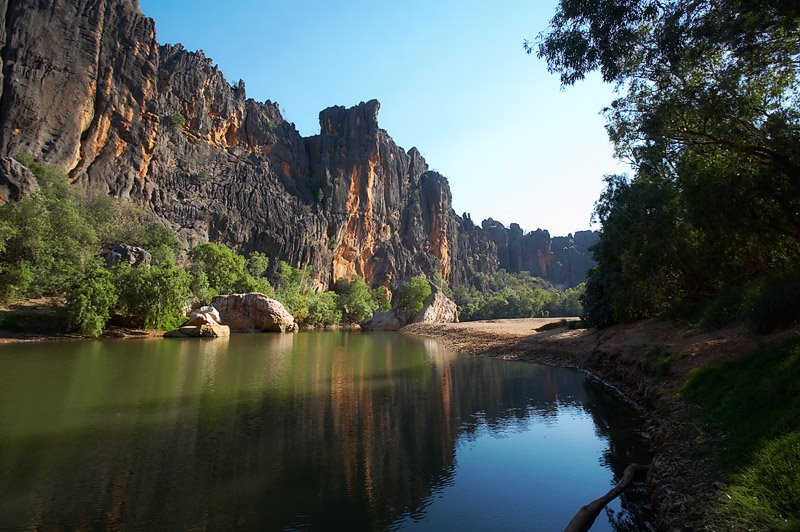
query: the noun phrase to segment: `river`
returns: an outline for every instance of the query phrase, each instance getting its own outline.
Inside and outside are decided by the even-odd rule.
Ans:
[[[405,335],[349,332],[312,332],[293,334],[244,334],[216,340],[113,340],[24,343],[0,345],[0,529],[230,530],[385,529],[422,530],[561,530],[580,506],[608,491],[630,462],[649,463],[648,448],[637,413],[604,387],[576,370],[458,355],[431,340]],[[648,529],[651,517],[642,488],[637,484],[600,515],[593,530]]]

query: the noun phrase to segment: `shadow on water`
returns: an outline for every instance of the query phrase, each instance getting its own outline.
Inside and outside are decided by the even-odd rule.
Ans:
[[[0,528],[77,528],[332,529],[437,528],[440,517],[464,528],[494,526],[544,528],[566,523],[579,506],[605,492],[631,460],[647,461],[646,444],[638,434],[639,422],[630,410],[600,385],[572,370],[454,355],[436,343],[405,336],[330,332],[289,335],[239,335],[216,341],[105,341],[1,346],[0,351]],[[650,517],[642,494],[633,490],[599,527],[646,527]],[[491,519],[479,502],[492,489],[491,506],[504,517]],[[526,467],[533,473],[529,483],[514,476]],[[542,499],[541,508],[522,503]]]

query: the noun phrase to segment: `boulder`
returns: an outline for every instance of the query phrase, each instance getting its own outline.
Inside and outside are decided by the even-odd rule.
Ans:
[[[203,306],[190,313],[189,320],[185,325],[190,326],[198,326],[204,324],[217,324],[221,323],[221,318],[217,309],[212,306]]]
[[[212,301],[213,306],[218,310],[222,323],[229,326],[234,332],[256,332],[260,331],[281,332],[294,332],[299,329],[293,317],[284,307],[281,303],[262,294],[255,293],[235,294],[215,296]]]
[[[106,266],[111,267],[120,263],[126,263],[132,266],[138,266],[144,264],[148,265],[151,264],[152,258],[150,253],[144,249],[140,247],[123,244],[116,244],[104,255]]]
[[[371,318],[361,322],[361,329],[367,331],[395,331],[410,323],[458,323],[457,305],[451,300],[435,285],[431,285],[431,295],[427,297],[421,310],[409,320],[399,308],[394,308],[388,312],[376,314]]]
[[[422,310],[412,319],[410,323],[458,323],[458,312],[457,305],[451,300],[445,296],[443,292],[436,287],[432,285],[432,293],[425,301]]]
[[[4,157],[0,159],[0,201],[5,202],[14,201],[18,201],[23,198],[31,195],[39,190],[39,186],[35,177],[30,170],[20,163],[12,158]]]
[[[216,323],[205,323],[198,325],[185,325],[169,332],[165,333],[165,338],[188,338],[192,337],[215,338],[221,338],[230,336],[230,329],[227,325],[223,325]]]
[[[403,327],[404,323],[397,314],[395,310],[391,310],[383,313],[378,313],[360,323],[361,329],[365,331],[396,331]]]

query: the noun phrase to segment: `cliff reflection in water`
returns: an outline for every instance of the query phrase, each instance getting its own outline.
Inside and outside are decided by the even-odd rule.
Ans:
[[[402,336],[343,333],[307,333],[294,335],[241,335],[218,341],[60,343],[56,351],[43,344],[2,347],[0,359],[0,528],[15,526],[37,528],[154,527],[207,528],[387,528],[408,515],[422,516],[433,494],[454,482],[458,441],[484,426],[497,433],[510,426],[553,422],[563,408],[591,413],[598,438],[609,441],[603,459],[618,476],[632,458],[631,449],[639,445],[628,411],[580,373],[556,368],[457,356],[435,343]],[[582,504],[601,494],[597,490],[578,496]]]

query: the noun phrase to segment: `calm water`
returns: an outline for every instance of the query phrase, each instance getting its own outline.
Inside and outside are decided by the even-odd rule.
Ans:
[[[630,461],[649,461],[636,416],[602,387],[573,370],[455,355],[433,342],[399,334],[320,333],[241,335],[219,340],[120,340],[46,343],[0,346],[0,529],[300,529],[555,530],[563,527],[579,507],[607,491]],[[641,491],[631,490],[600,517],[593,530],[646,527],[649,517]]]

